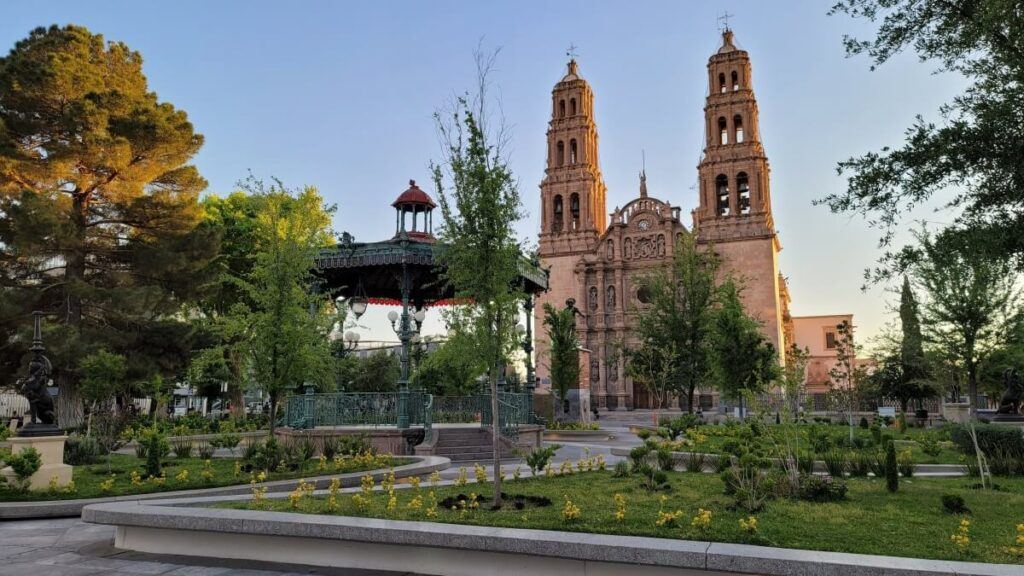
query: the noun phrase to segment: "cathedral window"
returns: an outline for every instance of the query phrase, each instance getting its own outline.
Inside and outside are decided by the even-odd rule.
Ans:
[[[719,143],[721,145],[725,145],[729,143],[728,135],[727,120],[723,117],[718,118],[718,127],[720,136]]]
[[[566,114],[566,106],[565,101],[564,99],[559,101],[559,106],[558,115],[560,118],[564,118]]]
[[[730,212],[728,183],[726,175],[720,175],[716,177],[715,183],[717,208],[717,214],[720,216],[728,216]]]
[[[565,146],[563,141],[558,141],[556,148],[556,165],[560,166],[564,165],[565,151]]]
[[[720,73],[718,77],[719,81],[720,92],[723,93],[727,92],[726,81],[726,79],[724,73]]]
[[[737,175],[736,181],[738,194],[738,212],[741,214],[750,214],[750,192],[747,173],[742,172]]]
[[[642,304],[649,304],[652,299],[650,291],[647,286],[641,285],[638,289],[636,295],[638,302]]]
[[[731,75],[732,85],[732,90],[737,92],[739,88],[739,84],[738,75],[736,71],[732,71]]]
[[[571,138],[570,143],[569,164],[576,164],[577,160],[577,141]]]
[[[577,110],[576,99],[571,97],[570,102],[570,114],[571,116],[575,116],[577,114]]]
[[[554,198],[553,213],[553,232],[561,232],[563,227],[563,199],[561,195],[556,195]]]
[[[580,205],[579,196],[577,193],[573,193],[570,198],[570,208],[572,223],[572,229],[577,231],[580,227]]]
[[[744,140],[744,133],[742,117],[739,114],[735,115],[733,120],[735,133],[735,143],[742,143]]]

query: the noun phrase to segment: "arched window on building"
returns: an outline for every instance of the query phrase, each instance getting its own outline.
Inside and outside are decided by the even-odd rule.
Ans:
[[[738,194],[738,212],[741,214],[749,214],[751,206],[750,199],[750,191],[747,173],[741,172],[737,175],[736,182]]]
[[[724,73],[720,73],[718,77],[719,83],[720,92],[723,93],[727,92],[726,79]]]
[[[565,147],[563,141],[558,141],[556,147],[556,166],[563,166],[565,157]]]
[[[580,230],[580,202],[578,193],[573,193],[570,198],[570,212],[572,223],[572,230]]]
[[[571,97],[570,102],[570,115],[574,117],[577,113],[577,108],[576,99]]]
[[[728,216],[730,213],[729,198],[728,181],[726,175],[718,175],[715,181],[717,212],[718,216]]]
[[[571,138],[570,143],[569,164],[577,164],[577,141]]]
[[[742,117],[738,114],[734,116],[733,123],[734,123],[735,139],[735,143],[742,143],[744,140],[744,133]]]
[[[559,118],[564,118],[566,114],[566,106],[565,101],[564,99],[559,101],[559,105],[558,114]]]
[[[718,126],[720,138],[719,139],[719,145],[725,145],[729,143],[727,123],[726,119],[723,117],[718,118]]]
[[[616,306],[616,292],[614,286],[608,286],[606,290],[606,310],[610,311],[615,310]]]
[[[732,85],[732,90],[737,92],[739,88],[739,84],[738,75],[736,71],[732,71],[731,75]]]
[[[553,219],[552,230],[555,232],[561,232],[563,228],[563,199],[561,195],[557,195],[554,197],[553,208]]]

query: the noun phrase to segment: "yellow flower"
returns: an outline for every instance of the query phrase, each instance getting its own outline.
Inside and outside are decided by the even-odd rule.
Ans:
[[[615,519],[621,523],[625,518],[626,512],[626,504],[625,497],[621,493],[617,493],[614,495],[614,499],[616,506]]]
[[[429,478],[431,485],[436,487],[441,480],[441,476],[439,471],[434,470],[436,471],[432,472]]]
[[[462,487],[466,485],[468,481],[468,470],[464,467],[459,467],[459,473],[454,483],[458,487]]]
[[[691,526],[699,530],[703,531],[710,527],[712,516],[712,512],[703,508],[699,508],[697,515],[691,520]]]
[[[187,468],[183,468],[175,477],[175,481],[178,483],[184,483],[188,481],[189,477],[189,471]]]
[[[99,487],[102,493],[108,493],[113,489],[116,479],[115,475],[111,475],[109,478],[100,483]]]
[[[474,463],[474,471],[477,484],[478,483],[485,483],[487,480],[487,474],[486,470],[483,466],[478,463]]]
[[[569,497],[565,494],[565,504],[562,511],[563,521],[570,522],[579,519],[581,512],[580,508],[571,501]]]
[[[757,531],[757,518],[752,516],[745,519],[739,519],[739,525],[742,530],[748,533],[752,534]]]

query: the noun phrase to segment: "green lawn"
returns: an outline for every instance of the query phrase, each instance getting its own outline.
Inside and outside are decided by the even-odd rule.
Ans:
[[[112,454],[109,471],[106,463],[75,467],[73,472],[74,492],[66,490],[25,492],[0,487],[0,501],[37,501],[103,497],[216,487],[250,483],[250,473],[235,470],[238,459],[226,458],[211,458],[208,468],[205,461],[196,458],[180,459],[169,457],[164,460],[164,480],[142,479],[140,483],[133,484],[131,477],[133,471],[143,476],[145,462],[131,455]],[[305,462],[301,470],[271,473],[267,477],[267,481],[303,478],[323,475],[357,472],[409,463],[409,459],[382,456],[377,462],[359,461],[349,458],[342,461],[341,468],[328,461],[326,471],[321,471],[317,459]],[[113,482],[106,491],[100,485],[112,478]],[[179,476],[186,468],[188,472],[187,478]],[[203,471],[208,469],[210,478],[204,478]]]
[[[550,498],[551,506],[540,507],[530,504],[520,510],[507,507],[501,510],[453,510],[437,507],[435,518],[427,518],[425,510],[431,501],[428,494],[433,489],[438,500],[475,491],[490,495],[490,484],[432,488],[425,481],[419,491],[425,506],[419,510],[408,506],[418,492],[412,489],[396,490],[396,508],[387,511],[388,494],[375,491],[367,508],[358,510],[350,493],[339,495],[337,514],[494,526],[543,529],[744,543],[829,551],[1001,563],[1024,563],[1024,558],[1007,551],[1016,537],[1016,524],[1024,523],[1024,479],[996,479],[1003,491],[970,489],[975,479],[914,478],[902,481],[898,493],[887,493],[884,480],[850,479],[848,500],[838,503],[814,503],[782,499],[772,501],[757,515],[757,534],[751,535],[740,529],[739,520],[749,515],[732,509],[733,499],[723,494],[723,483],[716,474],[670,473],[671,491],[652,493],[641,487],[637,477],[617,478],[604,471],[506,482],[505,494]],[[940,499],[946,493],[961,495],[970,509],[970,547],[961,553],[950,540],[962,517],[945,512]],[[327,497],[306,497],[299,499],[298,511],[327,514]],[[659,509],[683,511],[677,526],[656,526]],[[712,511],[710,527],[704,532],[690,525],[699,507]],[[568,522],[562,518],[566,495],[580,510],[580,518]],[[294,511],[289,500],[265,501],[263,509]],[[625,520],[616,520],[615,493],[625,496]],[[235,508],[251,508],[251,501],[223,504]]]

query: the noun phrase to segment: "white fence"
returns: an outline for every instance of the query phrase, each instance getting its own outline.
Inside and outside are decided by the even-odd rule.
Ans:
[[[0,418],[5,422],[12,418],[26,414],[29,410],[29,401],[23,396],[13,392],[0,392]]]

